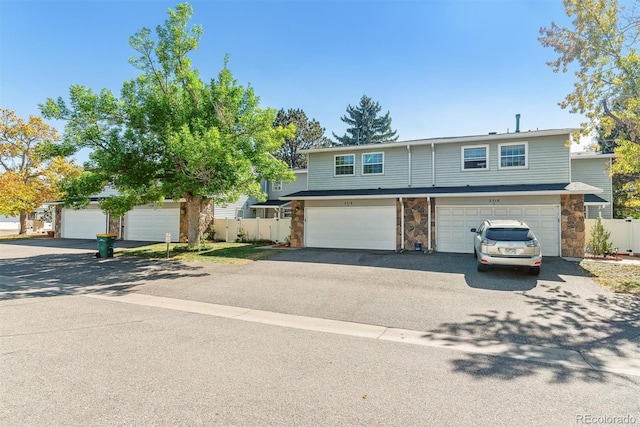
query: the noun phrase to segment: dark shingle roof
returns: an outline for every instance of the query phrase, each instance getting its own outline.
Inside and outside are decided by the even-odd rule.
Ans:
[[[584,201],[585,203],[602,204],[608,203],[608,201],[596,195],[592,194],[585,194],[585,198]]]

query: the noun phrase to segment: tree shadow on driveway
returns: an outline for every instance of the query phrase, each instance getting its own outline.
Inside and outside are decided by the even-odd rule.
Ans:
[[[538,363],[507,363],[505,358],[468,354],[451,362],[455,372],[462,372],[474,377],[495,377],[507,380],[523,376],[533,375],[542,370],[552,372],[552,382],[565,383],[575,378],[585,381],[606,381],[607,374],[597,369],[612,358],[628,358],[640,360],[640,299],[624,295],[601,295],[585,298],[559,286],[545,285],[543,292],[522,295],[530,310],[528,316],[524,317],[510,311],[494,311],[472,314],[472,321],[444,323],[430,332],[446,335],[452,344],[461,342],[472,337],[501,342],[529,345],[572,350],[580,353],[594,369],[571,369],[558,365],[549,365]],[[636,378],[634,382],[640,385],[640,380]]]
[[[98,259],[91,253],[67,253],[63,254],[44,254],[21,258],[0,259],[0,301],[15,299],[79,294],[93,292],[127,293],[135,286],[152,281],[207,276],[206,272],[200,272],[201,267],[169,261],[165,262],[126,257],[118,258]]]

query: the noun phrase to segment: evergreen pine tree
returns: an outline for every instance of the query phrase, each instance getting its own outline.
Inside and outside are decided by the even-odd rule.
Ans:
[[[345,135],[341,137],[333,133],[338,145],[358,145],[389,142],[398,140],[397,132],[391,129],[391,120],[389,111],[383,116],[380,116],[381,106],[365,95],[363,95],[358,106],[347,105],[347,114],[340,118],[348,126]]]

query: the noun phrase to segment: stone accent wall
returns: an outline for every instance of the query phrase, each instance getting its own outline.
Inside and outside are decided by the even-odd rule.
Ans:
[[[300,248],[304,246],[304,212],[305,202],[302,200],[293,200],[291,206],[291,239],[290,243],[292,248]]]
[[[401,204],[399,199],[396,199],[396,220],[397,218],[396,225],[396,251],[400,251],[402,248],[401,244],[403,236],[401,235],[402,233],[402,224],[401,220],[402,210],[402,204]]]
[[[61,205],[56,205],[55,207],[54,222],[53,226],[54,232],[54,237],[57,238],[61,238],[61,215],[62,209]]]
[[[431,213],[431,222],[430,226],[431,228],[432,250],[436,252],[436,247],[435,242],[437,242],[436,235],[436,212],[435,199],[431,197],[431,207],[430,205]]]
[[[585,234],[584,211],[584,195],[561,195],[561,255],[564,257],[574,257],[583,258],[585,251]]]
[[[409,198],[404,200],[405,208],[404,222],[405,230],[404,238],[405,246],[405,250],[413,252],[415,243],[422,243],[422,250],[426,250],[428,246],[428,211],[429,207],[426,198]]]
[[[188,218],[186,213],[187,211],[187,202],[181,202],[180,205],[180,221],[179,219],[180,224],[179,228],[180,232],[179,241],[181,243],[187,243],[188,239]]]

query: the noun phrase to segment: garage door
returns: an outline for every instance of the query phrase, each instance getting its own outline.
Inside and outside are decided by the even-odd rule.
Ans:
[[[396,250],[396,206],[372,206],[370,207],[309,207],[305,209],[305,247],[330,248]]]
[[[71,209],[62,209],[61,226],[61,237],[66,238],[95,239],[97,234],[107,232],[107,215],[98,208],[91,208],[77,210]]]
[[[171,242],[179,242],[180,220],[180,212],[179,207],[173,206],[155,208],[149,207],[136,207],[125,215],[125,239],[130,240],[160,242],[164,242],[166,233],[171,233]]]
[[[559,256],[560,237],[559,206],[553,205],[543,205],[539,206],[482,206],[438,207],[436,211],[436,229],[437,249],[441,252],[473,253],[473,235],[470,231],[471,228],[477,228],[483,219],[516,219],[521,220],[528,224],[536,235],[542,246],[543,255],[550,256]]]

